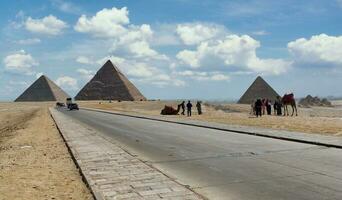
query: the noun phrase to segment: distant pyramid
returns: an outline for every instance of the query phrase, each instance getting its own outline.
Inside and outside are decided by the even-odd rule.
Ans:
[[[147,100],[139,91],[125,76],[109,59],[101,68],[91,80],[82,88],[80,92],[76,95],[75,100],[113,100],[130,101],[134,101]]]
[[[67,94],[52,81],[47,77],[43,75],[39,78],[29,87],[14,101],[17,102],[26,102],[45,101],[64,101],[70,96]]]
[[[279,96],[277,92],[262,78],[259,75],[256,79],[243,95],[238,102],[240,104],[250,104],[255,100],[258,98],[263,98],[268,99],[273,101],[276,100],[277,96]]]

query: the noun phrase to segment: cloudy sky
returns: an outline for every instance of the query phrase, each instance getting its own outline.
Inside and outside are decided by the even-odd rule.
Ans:
[[[342,0],[288,0],[284,1],[264,0],[150,0],[146,1],[130,0],[99,0],[95,1],[67,0],[2,0],[0,16],[0,101],[13,100],[39,76],[44,73],[73,97],[104,63],[109,58],[115,63],[141,91],[148,98],[173,99],[188,98],[211,99],[238,99],[257,76],[262,75],[279,93],[294,92],[298,98],[308,94],[324,96],[333,95],[342,97]]]

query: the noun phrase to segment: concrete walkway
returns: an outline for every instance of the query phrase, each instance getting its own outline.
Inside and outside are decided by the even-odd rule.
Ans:
[[[173,119],[168,118],[163,116],[154,116],[135,114],[128,114],[105,110],[89,108],[82,108],[82,109],[113,114],[134,117],[138,118],[154,120],[174,123],[213,129],[218,130],[233,132],[243,134],[254,135],[271,138],[279,139],[317,145],[329,147],[342,148],[342,137],[336,136],[327,136],[319,134],[313,134],[297,132],[269,129],[264,128],[233,125],[211,122],[207,122],[195,120]]]
[[[116,145],[102,137],[93,130],[82,124],[77,123],[71,118],[51,108],[50,112],[76,161],[85,179],[93,193],[96,199],[180,199],[184,200],[203,199],[185,186],[179,184],[156,169],[144,163]]]

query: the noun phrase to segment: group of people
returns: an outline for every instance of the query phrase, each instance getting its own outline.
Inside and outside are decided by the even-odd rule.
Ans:
[[[251,103],[251,114],[258,116],[256,117],[260,117],[263,115],[271,115],[272,113],[272,104],[273,106],[274,115],[282,115],[282,103],[280,97],[279,97],[272,103],[272,101],[268,99],[263,99],[259,98]]]
[[[181,114],[184,115],[185,115],[185,107],[186,105],[187,111],[187,115],[189,118],[192,114],[192,108],[193,106],[190,100],[189,100],[187,104],[185,105],[185,101],[183,101],[180,105],[179,103],[178,107],[179,105],[182,110]],[[199,101],[197,101],[196,106],[198,114],[201,115],[202,113],[202,109],[201,102]]]

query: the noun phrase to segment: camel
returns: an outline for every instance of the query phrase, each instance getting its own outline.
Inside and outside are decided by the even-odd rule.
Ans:
[[[298,116],[297,110],[296,103],[294,96],[294,94],[292,93],[288,94],[285,94],[281,100],[281,101],[284,106],[284,116],[287,115],[287,116],[289,115],[288,108],[288,107],[286,106],[291,105],[292,109],[292,113],[291,117],[292,116],[294,115],[294,111],[296,112],[296,116]]]
[[[161,111],[161,115],[178,115],[178,114],[180,110],[180,105],[178,105],[177,110],[171,106],[169,106],[165,105],[164,109]]]

